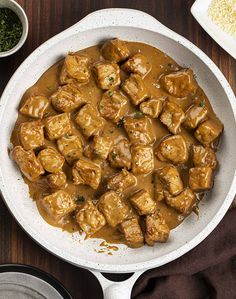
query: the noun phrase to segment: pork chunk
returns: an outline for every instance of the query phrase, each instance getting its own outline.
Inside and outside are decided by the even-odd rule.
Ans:
[[[103,127],[105,123],[104,119],[102,118],[96,108],[90,104],[85,104],[79,111],[76,116],[75,121],[79,126],[81,130],[85,137],[89,138],[90,137],[97,134]]]
[[[196,92],[197,88],[197,84],[193,74],[192,70],[188,69],[183,69],[178,71],[162,76],[160,80],[161,86],[170,94],[176,97],[181,97],[179,98],[185,97]]]
[[[137,218],[131,218],[133,219],[128,219],[124,221],[120,224],[120,228],[123,233],[128,246],[133,248],[137,248],[143,246],[144,239],[142,231]]]
[[[213,169],[209,167],[197,167],[193,168],[190,168],[189,171],[189,185],[192,190],[197,192],[202,191],[208,190],[212,188],[213,186],[213,182],[214,176]]]
[[[175,103],[167,100],[163,108],[162,113],[160,117],[161,122],[165,125],[166,125],[168,129],[172,134],[176,134],[180,132],[180,127],[185,118],[185,116],[184,112],[179,105]]]
[[[58,139],[67,134],[71,134],[71,130],[72,130],[70,121],[69,117],[67,113],[63,113],[61,114],[49,117],[45,119],[45,128],[47,137],[51,140],[53,140]]]
[[[117,63],[124,60],[129,57],[130,53],[127,47],[127,46],[126,42],[116,38],[117,39],[112,39],[105,42],[102,47],[101,50],[102,56],[107,60]]]
[[[62,112],[69,112],[73,110],[82,106],[86,102],[79,89],[77,84],[71,83],[72,84],[67,84],[60,87],[59,87],[57,91],[51,95],[51,101],[53,106],[57,111]]]
[[[126,131],[131,142],[131,143],[150,144],[154,142],[155,138],[154,134],[151,120],[146,116],[136,117],[138,118],[133,117],[129,116],[131,117],[126,117],[124,127]]]
[[[185,119],[183,123],[184,126],[189,129],[195,129],[199,124],[200,123],[206,119],[208,112],[206,107],[202,105],[198,104],[198,105],[191,105],[185,113]]]
[[[43,125],[41,121],[34,121],[30,122],[25,122],[20,125],[20,139],[21,143],[25,150],[35,149],[44,145],[45,142],[44,137]]]
[[[41,199],[40,200],[40,204],[41,206],[51,218],[52,220],[57,221],[58,221],[76,209],[76,206],[74,198],[73,198],[66,192],[62,190],[59,190]]]
[[[73,166],[72,170],[73,182],[76,185],[87,185],[94,189],[97,189],[100,183],[101,179],[101,169],[100,165],[97,164],[86,158],[81,158],[78,159],[78,160]]]
[[[136,73],[142,77],[143,77],[149,73],[152,67],[150,62],[148,58],[142,54],[141,53],[137,53],[130,58],[123,64],[121,68],[126,72],[132,73]]]
[[[37,157],[46,171],[52,173],[56,173],[60,171],[65,161],[64,157],[55,149],[51,147],[48,147],[40,151]]]
[[[90,74],[88,65],[89,63],[89,58],[86,56],[79,54],[69,53],[65,58],[64,62],[60,76],[60,82],[63,84],[75,82],[83,83],[87,83],[89,82]]]
[[[28,98],[21,107],[20,109],[20,113],[29,117],[42,119],[46,110],[49,105],[49,101],[48,101],[47,97],[40,95],[36,95]]]
[[[141,189],[129,198],[130,201],[133,206],[137,211],[139,215],[147,215],[153,213],[156,209],[157,208],[156,203],[151,197],[149,193],[146,190],[142,189]]]
[[[41,164],[36,157],[33,150],[30,150],[26,151],[20,146],[15,146],[11,152],[11,157],[16,163],[25,177],[30,181],[34,181],[38,179],[40,175],[44,173],[44,170]]]
[[[217,160],[215,152],[210,148],[208,147],[204,147],[200,145],[196,146],[193,146],[193,162],[195,167],[210,167],[213,169],[215,169],[216,168],[218,163]]]
[[[117,226],[119,224],[127,218],[130,213],[130,208],[120,195],[113,191],[108,191],[100,197],[98,204],[98,209],[102,212],[105,217],[108,224],[113,227]]]
[[[110,178],[107,183],[107,188],[118,192],[122,192],[126,189],[136,184],[136,180],[135,176],[128,171],[124,169],[121,170],[121,171]]]
[[[107,136],[99,136],[95,135],[93,139],[93,143],[90,146],[90,147],[92,154],[93,155],[102,159],[102,160],[106,160],[111,149],[113,142],[111,138]]]
[[[132,161],[132,171],[135,175],[138,174],[146,174],[150,172],[154,169],[154,162],[153,149],[151,146],[143,145],[134,145],[131,147]]]
[[[213,120],[208,120],[202,123],[201,123],[197,129],[194,134],[195,138],[203,144],[205,145],[209,145],[215,140],[219,137],[223,130],[223,125],[220,123]]]
[[[167,196],[165,199],[166,203],[173,208],[179,212],[183,214],[188,214],[196,200],[196,196],[194,192],[189,188],[185,188],[180,194],[175,197]]]
[[[157,172],[159,178],[162,184],[163,188],[167,190],[170,194],[175,196],[179,194],[183,189],[183,183],[177,168],[171,165],[167,165],[162,168],[158,169]]]
[[[104,90],[112,89],[120,84],[120,71],[119,66],[115,63],[110,62],[106,61],[102,61],[95,64],[93,68],[94,73],[95,77],[98,87]]]
[[[165,242],[168,240],[169,236],[170,230],[167,224],[166,223],[165,219],[161,214],[156,212],[156,213],[149,215],[146,216],[145,223],[145,239],[146,243],[150,246],[153,246],[155,242]]]
[[[130,145],[127,139],[124,138],[119,141],[115,145],[112,149],[109,155],[109,162],[112,168],[123,168],[130,169],[131,167],[131,158]]]
[[[83,149],[83,143],[80,137],[76,135],[66,135],[57,140],[57,145],[58,149],[60,152],[65,158],[69,164],[71,164],[81,157]]]
[[[87,201],[79,210],[77,214],[76,215],[76,220],[80,226],[83,231],[85,232],[88,237],[92,235],[101,229],[106,224],[106,220],[102,214],[92,202],[93,201]]]
[[[155,153],[155,154],[160,161],[167,161],[171,162],[175,164],[180,164],[185,163],[187,162],[189,157],[187,144],[183,136],[179,135],[175,135],[166,138],[162,140],[158,147],[156,148]]]
[[[122,90],[129,96],[130,100],[134,105],[138,105],[145,100],[148,96],[147,90],[144,82],[142,78],[137,74],[131,74],[129,78],[124,81],[121,86]]]
[[[115,123],[118,123],[120,119],[124,117],[126,114],[128,110],[128,99],[118,90],[108,90],[103,94],[102,98],[99,103],[98,106],[99,111],[104,118],[111,121]]]
[[[139,107],[141,112],[144,114],[149,116],[153,118],[158,118],[158,117],[160,114],[161,113],[164,101],[167,98],[163,97],[156,97],[158,98],[154,98],[148,99],[148,100],[141,103]]]
[[[67,178],[64,172],[62,171],[60,171],[56,173],[51,173],[47,175],[46,180],[47,178],[47,182],[50,188],[54,189],[58,189],[65,188],[66,184]]]

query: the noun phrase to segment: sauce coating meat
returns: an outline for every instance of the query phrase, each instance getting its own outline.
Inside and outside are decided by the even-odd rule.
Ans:
[[[116,38],[106,42],[68,55],[45,72],[35,85],[26,91],[19,106],[19,114],[11,138],[12,148],[10,156],[18,166],[29,189],[30,196],[35,200],[39,211],[44,219],[50,224],[71,232],[77,231],[84,232],[86,237],[101,238],[111,243],[124,243],[133,248],[145,245],[153,246],[157,242],[167,242],[171,230],[178,225],[196,208],[204,193],[213,187],[215,174],[218,168],[216,150],[223,126],[215,114],[206,96],[200,87],[192,70],[180,66],[171,58],[156,48],[142,43],[122,41]]]

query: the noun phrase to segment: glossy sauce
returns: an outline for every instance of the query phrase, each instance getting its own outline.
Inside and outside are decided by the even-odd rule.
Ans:
[[[198,87],[196,94],[190,97],[181,99],[172,97],[161,88],[158,82],[159,78],[162,74],[182,69],[175,61],[165,54],[157,49],[145,44],[134,42],[127,42],[131,55],[140,52],[144,55],[149,58],[152,68],[150,72],[145,77],[144,81],[150,94],[154,96],[167,96],[181,106],[185,112],[192,103],[199,103],[204,100],[208,111],[208,115],[212,118],[217,119],[207,98],[203,91]],[[44,95],[48,97],[57,90],[59,83],[59,77],[63,61],[59,61],[45,72],[35,84],[25,92],[20,105],[31,95]],[[70,167],[65,163],[63,169],[68,177],[66,191],[76,198],[82,195],[86,199],[90,198],[95,201],[98,199],[105,187],[106,179],[111,175],[119,171],[110,167],[106,160],[102,166],[102,181],[98,190],[94,190],[87,186],[75,185],[72,182]],[[43,176],[36,182],[31,182],[24,178],[29,188],[30,196],[37,202],[40,197],[52,193],[52,190],[47,185],[45,177]],[[90,82],[85,85],[81,85],[81,91],[86,100],[96,105],[100,99],[103,91],[97,87],[93,76],[91,75]],[[170,228],[178,226],[183,220],[183,216],[168,206],[162,201],[157,203],[160,210]],[[98,232],[92,237],[98,237],[103,239],[110,243],[126,243],[118,229],[109,227],[107,225]],[[137,176],[137,185],[128,189],[124,193],[124,197],[127,198],[135,191],[141,188],[146,189],[153,197],[153,179],[152,174]],[[70,232],[77,231],[80,229],[74,219],[74,214],[57,223],[53,222],[38,204],[39,211],[44,219],[52,225],[60,227]],[[108,136],[117,141],[123,137],[127,137],[123,128],[119,128],[108,120],[100,135]],[[170,134],[168,130],[160,123],[159,119],[151,119],[156,139],[155,143],[153,147],[155,149],[162,138]],[[103,59],[99,50],[101,46],[94,46],[77,52],[91,57],[91,65],[96,62]],[[20,144],[18,137],[19,124],[32,119],[19,114],[11,139],[14,146]],[[187,186],[188,178],[188,168],[192,166],[191,157],[188,163],[179,167],[184,184]],[[193,138],[191,133],[182,127],[180,135],[184,135],[188,145],[199,143]],[[80,135],[83,140],[85,146],[88,142],[84,138],[79,130],[73,122],[73,111],[70,116],[73,124],[73,134]],[[50,105],[45,116],[58,114]],[[155,156],[155,169],[167,164],[156,159]],[[56,143],[45,139],[47,146],[56,147]],[[128,113],[132,113],[138,110],[130,104]],[[121,71],[121,80],[123,81],[128,75]],[[203,195],[199,193],[199,198]]]

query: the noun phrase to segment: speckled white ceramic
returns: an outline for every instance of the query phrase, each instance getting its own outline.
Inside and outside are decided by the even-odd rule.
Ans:
[[[213,230],[223,217],[230,205],[236,192],[235,172],[236,164],[236,125],[235,120],[236,104],[235,97],[227,81],[213,62],[200,50],[187,40],[165,27],[152,17],[140,11],[123,9],[108,9],[92,13],[75,25],[46,42],[31,54],[18,69],[9,82],[1,98],[0,117],[0,126],[1,130],[0,139],[0,188],[6,203],[13,215],[24,229],[33,239],[50,252],[75,265],[95,270],[95,274],[102,282],[107,298],[124,298],[122,292],[128,296],[131,290],[130,285],[145,270],[165,264],[181,256],[197,245]],[[28,189],[15,165],[8,157],[9,138],[17,116],[19,102],[26,89],[36,82],[43,72],[60,59],[69,51],[82,49],[99,43],[114,36],[126,40],[144,42],[160,49],[175,59],[179,64],[192,68],[197,76],[197,80],[208,96],[216,112],[224,123],[225,128],[218,156],[220,163],[220,169],[216,176],[214,188],[200,206],[200,215],[199,220],[194,214],[189,216],[183,224],[171,232],[170,240],[165,244],[157,244],[153,247],[144,246],[138,249],[132,249],[120,244],[118,251],[114,251],[112,256],[105,253],[96,253],[102,240],[92,239],[85,241],[78,233],[70,234],[47,224],[38,213],[35,203],[29,198]],[[122,284],[114,283],[110,286],[108,282],[97,272],[137,272],[134,276]]]

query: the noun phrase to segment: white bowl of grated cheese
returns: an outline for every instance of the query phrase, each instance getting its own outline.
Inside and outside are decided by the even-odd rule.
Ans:
[[[191,12],[194,17],[207,33],[226,51],[236,60],[236,0],[196,0],[191,8]]]

